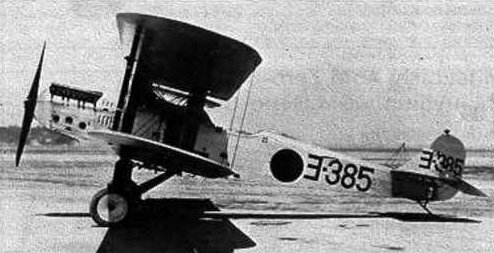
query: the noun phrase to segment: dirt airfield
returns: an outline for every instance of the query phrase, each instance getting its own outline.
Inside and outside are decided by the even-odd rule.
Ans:
[[[251,161],[248,149],[238,157],[238,172],[243,176],[238,180],[209,180],[187,175],[169,181],[149,193],[135,217],[126,224],[115,228],[97,227],[88,214],[88,205],[92,195],[110,181],[115,157],[109,153],[77,152],[27,152],[20,168],[13,167],[14,154],[7,152],[0,156],[0,252],[7,252],[449,252],[494,252],[494,170],[481,164],[493,164],[489,153],[469,154],[465,178],[487,194],[489,198],[476,198],[460,194],[446,202],[433,203],[430,207],[437,213],[450,215],[442,218],[433,218],[426,216],[421,208],[411,201],[357,196],[340,193],[329,193],[321,189],[299,189],[281,186],[270,181],[261,164]],[[152,173],[140,171],[136,176],[139,180],[148,177]],[[390,154],[373,154],[388,158]]]

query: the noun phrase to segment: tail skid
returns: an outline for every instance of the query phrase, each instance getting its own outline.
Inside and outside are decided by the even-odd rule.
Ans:
[[[446,179],[438,178],[436,179],[442,181],[445,183],[457,189],[465,194],[471,195],[479,197],[487,197],[487,195],[478,189],[473,186],[469,184],[465,181],[461,179],[457,178],[458,179]],[[428,208],[427,207],[428,202],[429,204],[429,200],[417,200],[417,202],[427,213],[431,215],[436,215]]]
[[[433,213],[427,208],[427,205],[429,201],[425,200],[420,201],[419,199],[417,202],[429,215],[436,215]]]

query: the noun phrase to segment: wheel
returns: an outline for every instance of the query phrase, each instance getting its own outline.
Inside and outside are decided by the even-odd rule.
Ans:
[[[90,214],[93,220],[100,226],[108,226],[115,225],[122,222],[128,217],[129,211],[129,202],[125,197],[120,194],[116,193],[109,193],[107,187],[97,192],[93,197],[90,204]]]

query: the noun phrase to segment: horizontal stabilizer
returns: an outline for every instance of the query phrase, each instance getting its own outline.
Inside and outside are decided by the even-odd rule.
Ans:
[[[448,178],[419,173],[415,172],[394,170],[391,172],[394,176],[395,180],[401,179],[400,184],[411,180],[417,182],[416,184],[421,184],[418,182],[424,182],[429,180],[432,181],[441,182],[446,184],[466,194],[476,196],[483,197],[487,197],[487,195],[481,191],[460,178],[456,177]],[[400,185],[400,188],[405,187],[402,185]]]
[[[461,179],[457,179],[453,180],[445,180],[445,183],[457,189],[466,194],[482,197],[487,197],[487,195],[478,189]]]

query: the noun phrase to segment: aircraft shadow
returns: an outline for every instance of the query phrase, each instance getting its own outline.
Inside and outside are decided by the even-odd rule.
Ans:
[[[100,253],[107,252],[232,252],[236,249],[247,248],[257,246],[252,240],[229,221],[224,219],[203,218],[202,213],[206,211],[216,211],[220,210],[209,200],[199,199],[151,199],[143,201],[139,209],[125,224],[109,228],[96,252]]]
[[[329,214],[323,213],[299,214],[262,213],[243,213],[225,212],[214,210],[213,212],[205,211],[199,216],[203,218],[222,219],[338,219],[361,218],[389,218],[405,222],[440,222],[463,223],[480,223],[482,221],[466,218],[442,215],[432,215],[425,213],[395,212],[372,212],[360,214],[339,214],[333,213]],[[90,217],[89,213],[47,213],[41,215],[51,217]]]
[[[204,213],[208,211],[220,211],[209,199],[149,199],[142,202],[139,207],[125,223],[108,229],[97,251],[98,253],[113,252],[200,252],[232,252],[236,249],[255,247],[255,242],[236,227],[227,219],[223,218],[205,217]],[[38,214],[38,216],[70,218],[90,217],[89,213],[52,213]]]
[[[358,214],[319,213],[298,214],[268,213],[239,213],[217,212],[206,212],[204,216],[206,217],[232,219],[343,219],[366,218],[376,218],[378,219],[389,218],[405,222],[440,222],[463,223],[479,223],[481,222],[473,219],[450,216],[442,215],[433,215],[425,213],[395,212],[373,212]]]
[[[123,224],[108,229],[97,251],[98,253],[113,252],[231,252],[237,249],[256,247],[256,243],[239,229],[231,223],[229,219],[330,219],[375,218],[379,219],[388,218],[394,219],[404,222],[446,222],[469,223],[480,223],[480,221],[470,219],[440,215],[432,215],[424,213],[394,212],[373,212],[358,214],[327,214],[323,213],[317,214],[249,213],[221,212],[209,199],[149,199],[143,201],[139,209]],[[49,217],[89,217],[89,213],[46,213],[41,215]]]
[[[481,221],[471,219],[467,218],[458,217],[443,215],[433,215],[425,213],[420,213],[398,212],[385,212],[383,213],[377,212],[369,214],[375,214],[382,218],[390,218],[405,222],[437,222],[460,223],[480,223]]]

